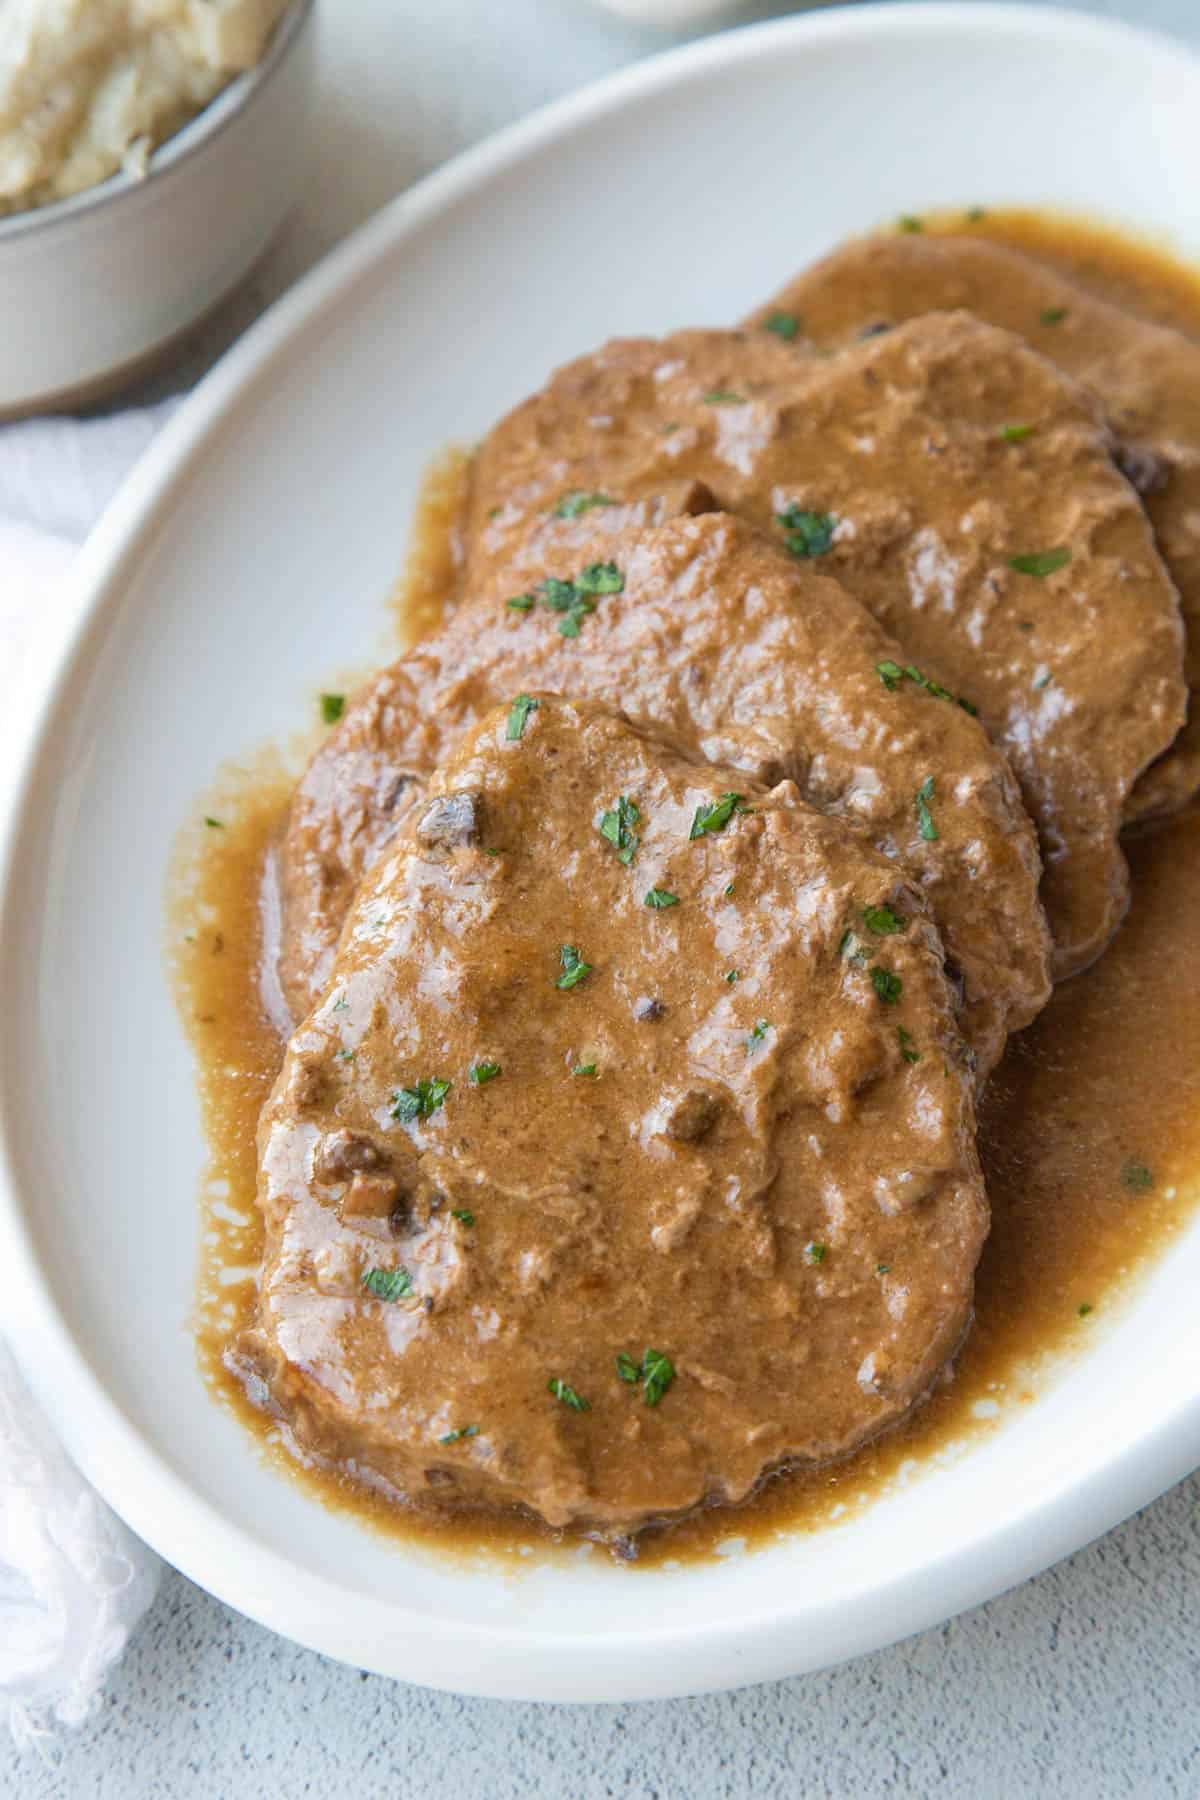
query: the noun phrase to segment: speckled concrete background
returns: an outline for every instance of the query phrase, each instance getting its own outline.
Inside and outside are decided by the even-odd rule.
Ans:
[[[1027,1586],[911,1642],[825,1674],[726,1695],[644,1706],[552,1708],[457,1699],[363,1675],[296,1648],[237,1615],[172,1573],[93,1722],[39,1758],[0,1747],[0,1794],[7,1800],[373,1800],[377,1796],[459,1800],[730,1800],[952,1795],[977,1800],[1200,1796],[1200,1477],[1194,1477],[1108,1537]],[[437,161],[539,103],[674,39],[635,31],[592,12],[579,0],[325,0],[320,160],[307,205],[264,271],[160,388],[186,385],[243,324],[344,231]],[[1081,8],[1139,20],[1200,42],[1200,0],[1115,0]],[[770,16],[792,8],[758,3],[741,16]]]

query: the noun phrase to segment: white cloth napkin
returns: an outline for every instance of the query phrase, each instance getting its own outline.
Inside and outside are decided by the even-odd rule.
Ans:
[[[59,1446],[33,1400],[9,1352],[0,1339],[0,1707],[19,1746],[86,1718],[156,1590],[161,1564],[86,1484]],[[41,420],[0,428],[0,720],[8,733],[23,709],[16,703],[35,665],[52,656],[63,629],[62,607],[55,604],[72,557],[126,473],[178,402],[87,421]],[[0,746],[0,761],[11,764],[11,743]]]

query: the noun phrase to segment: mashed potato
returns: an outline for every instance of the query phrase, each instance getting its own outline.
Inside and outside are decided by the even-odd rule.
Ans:
[[[0,0],[0,214],[29,209],[73,194],[102,181],[121,168],[142,169],[150,152],[202,110],[237,73],[258,63],[288,0]]]

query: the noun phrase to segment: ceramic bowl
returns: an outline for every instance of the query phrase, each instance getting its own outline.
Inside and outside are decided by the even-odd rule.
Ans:
[[[281,21],[262,64],[235,79],[206,109],[153,153],[144,176],[122,173],[69,199],[0,219],[0,419],[39,410],[63,410],[100,398],[153,363],[234,288],[264,251],[299,194],[313,93],[315,0],[296,0]]]

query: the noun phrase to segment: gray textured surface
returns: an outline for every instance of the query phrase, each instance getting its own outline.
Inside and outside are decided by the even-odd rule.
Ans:
[[[1200,1609],[1200,1478],[1193,1478],[1134,1520],[1033,1583],[920,1638],[827,1673],[736,1693],[646,1706],[545,1707],[459,1699],[366,1676],[303,1651],[244,1621],[178,1577],[171,1578],[94,1722],[66,1741],[58,1767],[11,1763],[5,1793],[27,1800],[294,1800],[423,1796],[427,1800],[748,1800],[948,1794],[971,1800],[1009,1800],[1013,1796],[1186,1796],[1200,1793],[1200,1673],[1196,1622]]]
[[[287,1644],[172,1575],[92,1723],[59,1744],[54,1762],[0,1750],[0,1794],[27,1800],[289,1800],[301,1796],[456,1796],[460,1800],[585,1800],[605,1796],[692,1800],[952,1794],[995,1800],[1018,1796],[1200,1796],[1200,1477],[1195,1477],[1105,1539],[1027,1586],[935,1631],[836,1671],[734,1694],[641,1707],[544,1708],[451,1698],[362,1675]],[[184,386],[255,312],[338,236],[437,160],[545,100],[675,38],[631,30],[572,0],[390,0],[325,0],[326,68],[318,169],[306,207],[259,276],[158,388]],[[1113,0],[1089,8],[1200,38],[1198,0]],[[363,27],[368,14],[385,18],[381,55]],[[741,15],[763,18],[792,8],[755,4]],[[385,111],[393,122],[382,141],[370,135]]]

